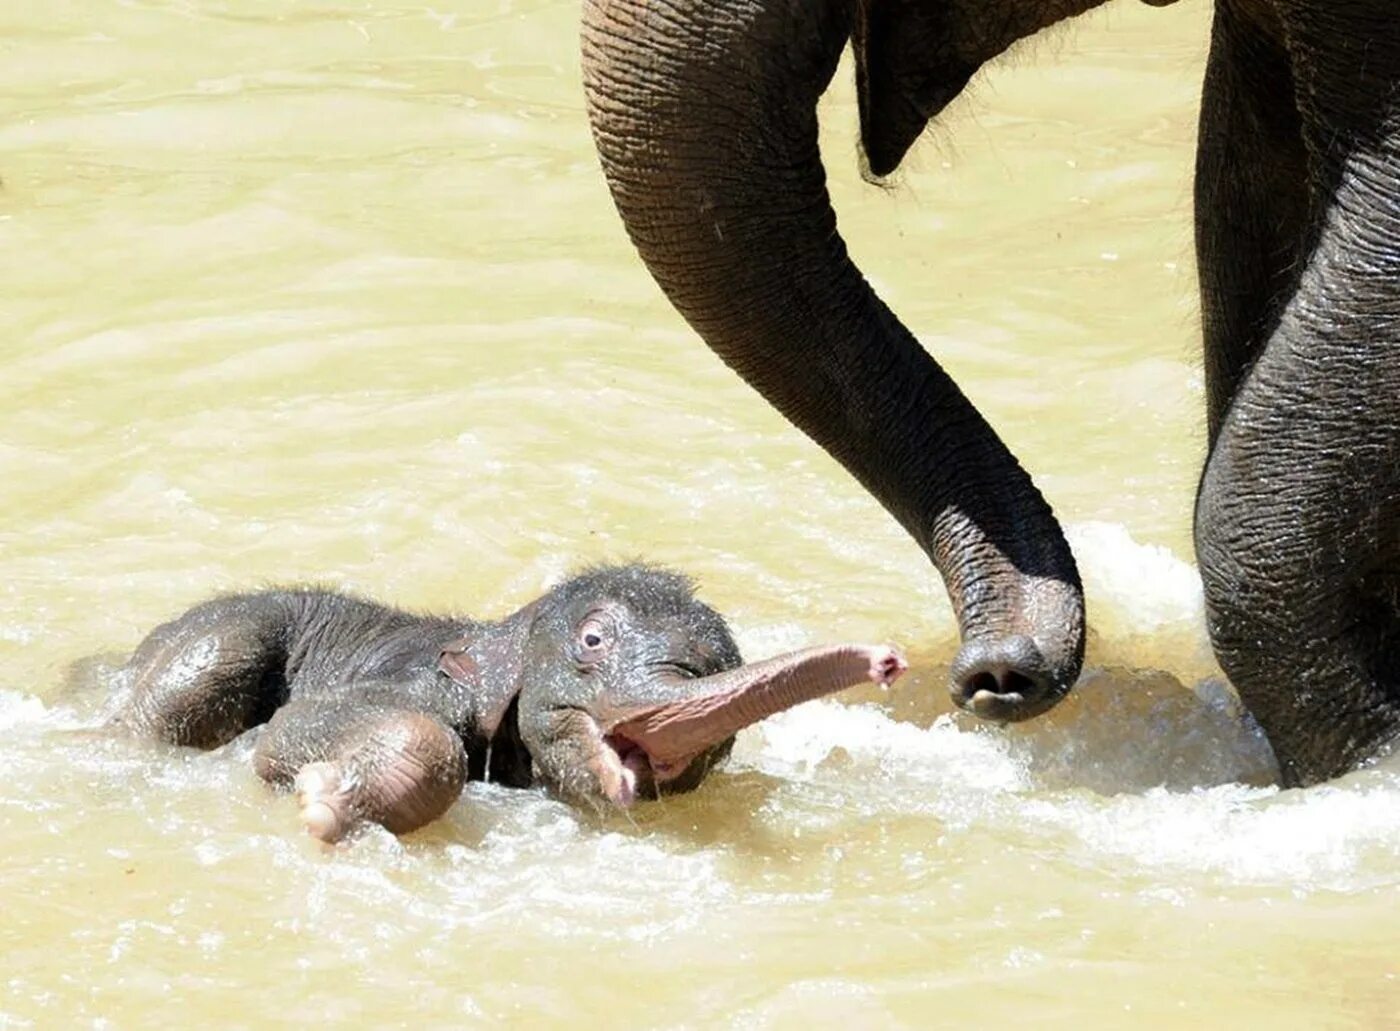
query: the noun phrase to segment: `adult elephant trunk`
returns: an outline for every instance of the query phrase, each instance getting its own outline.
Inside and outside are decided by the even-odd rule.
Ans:
[[[1069,690],[1083,661],[1083,596],[1073,557],[1046,502],[982,416],[873,292],[848,256],[828,197],[818,149],[816,103],[832,76],[851,27],[851,0],[585,0],[583,38],[585,83],[594,135],[612,193],[632,240],[671,301],[720,357],[859,479],[923,547],[945,580],[965,641],[951,671],[953,700],[985,717],[1014,721],[1044,712]]]

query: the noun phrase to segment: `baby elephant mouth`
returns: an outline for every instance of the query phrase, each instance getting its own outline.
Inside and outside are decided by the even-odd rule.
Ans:
[[[682,775],[698,757],[732,738],[738,731],[796,705],[867,681],[888,686],[908,668],[896,650],[887,646],[842,645],[798,651],[702,678],[667,677],[662,691],[671,701],[618,708],[601,736],[604,790],[612,802],[625,808],[635,801],[639,787],[660,787]]]
[[[621,734],[611,733],[602,736],[603,747],[613,753],[602,760],[608,767],[616,766],[615,787],[607,792],[610,800],[620,808],[628,808],[637,798],[659,790],[664,784],[684,771],[685,765],[678,767],[653,759],[643,746]]]
[[[629,805],[638,797],[648,795],[648,789],[659,791],[666,785],[685,774],[693,762],[710,749],[704,748],[684,756],[669,759],[654,755],[640,742],[616,731],[601,736],[603,745],[612,752],[611,761],[616,763],[619,774],[619,798],[612,799],[623,808]]]

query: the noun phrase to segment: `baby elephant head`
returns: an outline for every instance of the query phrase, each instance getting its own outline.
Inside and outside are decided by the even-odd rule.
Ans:
[[[810,649],[745,666],[722,617],[694,597],[691,581],[679,574],[646,566],[631,565],[591,570],[560,585],[538,602],[528,636],[519,699],[519,729],[540,778],[566,796],[598,806],[628,807],[638,798],[691,790],[729,753],[738,730],[794,705],[864,681],[891,683],[906,667],[899,655],[889,647],[843,646]]]

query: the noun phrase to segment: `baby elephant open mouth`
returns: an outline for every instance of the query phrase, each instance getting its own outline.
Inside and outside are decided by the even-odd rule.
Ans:
[[[277,589],[214,599],[153,630],[127,662],[111,725],[175,744],[211,749],[264,722],[254,756],[256,771],[270,783],[296,788],[307,830],[326,841],[338,840],[361,822],[374,822],[400,834],[421,827],[447,811],[469,779],[488,779],[514,787],[543,783],[566,797],[594,806],[625,806],[660,793],[691,790],[728,754],[738,730],[795,705],[867,681],[889,684],[907,667],[890,647],[855,645],[815,648],[745,665],[722,618],[695,598],[688,578],[653,566],[625,565],[585,571],[500,621],[415,615],[324,589]]]

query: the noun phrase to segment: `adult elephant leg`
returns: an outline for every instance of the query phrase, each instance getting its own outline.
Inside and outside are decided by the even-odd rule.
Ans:
[[[1281,26],[1268,6],[1257,6],[1242,12],[1228,2],[1216,7],[1201,106],[1195,185],[1196,239],[1203,326],[1208,435],[1212,445],[1246,371],[1277,327],[1284,306],[1295,290],[1309,227],[1308,169],[1300,116],[1293,101],[1294,85],[1290,58],[1281,41]]]
[[[848,257],[827,194],[817,141],[816,102],[834,73],[856,6],[845,0],[585,0],[583,38],[585,79],[594,134],[613,195],[636,247],[672,302],[720,357],[859,479],[920,543],[944,577],[966,642],[953,667],[954,700],[986,717],[1017,720],[1043,712],[1068,690],[1081,668],[1084,629],[1082,591],[1073,559],[1048,505],[985,420],[873,292]]]
[[[1271,740],[1286,784],[1306,784],[1340,774],[1373,755],[1400,733],[1400,249],[1400,44],[1389,3],[1311,4],[1289,0],[1277,4],[1295,83],[1295,99],[1309,160],[1310,221],[1297,289],[1221,421],[1198,499],[1196,538],[1211,636],[1222,665]]]

